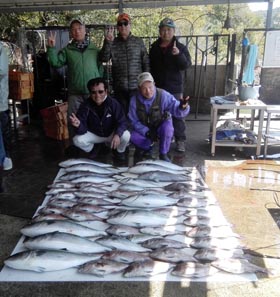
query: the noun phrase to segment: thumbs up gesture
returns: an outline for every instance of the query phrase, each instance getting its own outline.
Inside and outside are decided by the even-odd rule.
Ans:
[[[178,55],[180,53],[179,49],[178,49],[176,44],[176,40],[175,40],[173,45],[172,52],[173,55]]]

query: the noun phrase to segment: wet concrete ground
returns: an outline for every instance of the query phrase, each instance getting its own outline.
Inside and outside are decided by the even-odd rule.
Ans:
[[[31,125],[19,127],[18,133],[13,135],[12,157],[14,165],[13,170],[4,172],[4,193],[0,195],[0,267],[5,259],[10,255],[19,239],[21,227],[27,224],[43,200],[47,185],[52,183],[58,171],[58,163],[68,157],[63,153],[67,143],[46,138],[42,129],[37,123],[31,123]],[[163,297],[178,296],[279,296],[279,289],[280,281],[279,277],[268,278],[262,276],[257,283],[226,284],[220,283],[213,284],[199,283],[170,283],[160,282],[156,283],[122,282],[114,283],[108,282],[88,283],[23,283],[19,282],[15,283],[0,283],[0,296],[138,296],[159,296]],[[209,178],[209,172],[214,170],[219,171],[226,161],[251,160],[255,150],[251,148],[242,150],[229,147],[218,147],[214,158],[210,154],[210,146],[207,142],[210,121],[208,115],[201,115],[195,120],[191,114],[187,121],[187,148],[186,153],[179,153],[175,152],[173,143],[170,154],[173,162],[183,166],[197,167],[210,185],[213,186],[213,179]],[[265,234],[269,233],[273,238],[273,255],[279,255],[280,232],[274,225],[270,232],[262,228],[262,211],[258,212],[258,205],[249,199],[249,203],[241,199],[232,201],[228,199],[222,200],[225,210],[233,221],[240,221],[238,233],[246,230],[253,237],[254,247],[258,245],[260,239],[265,238],[265,245],[272,244],[271,237]],[[214,190],[216,196],[223,196],[222,189],[230,193],[239,189],[240,185],[221,187],[217,184]],[[264,197],[270,202],[270,193],[257,191],[258,201]],[[131,148],[126,165],[132,166],[134,162],[134,152]],[[246,219],[250,208],[255,215],[255,219]],[[273,223],[271,216],[266,218],[266,226]],[[110,153],[107,157],[101,156],[108,162],[113,162]],[[269,150],[270,154],[279,152],[279,148],[273,148]],[[245,212],[239,212],[239,209],[245,209]],[[262,253],[271,252],[263,249]],[[263,258],[257,257],[256,262]],[[274,263],[278,260],[272,259]]]

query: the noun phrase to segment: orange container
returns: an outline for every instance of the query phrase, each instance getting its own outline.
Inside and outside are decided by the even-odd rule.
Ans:
[[[19,72],[10,71],[9,74],[9,98],[11,99],[18,100],[31,99],[33,98],[34,90],[34,77],[33,73],[29,73]]]

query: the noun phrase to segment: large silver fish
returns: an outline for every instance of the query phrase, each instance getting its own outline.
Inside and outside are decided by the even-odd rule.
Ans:
[[[39,272],[57,271],[66,269],[76,267],[92,260],[100,259],[101,254],[83,254],[73,253],[61,251],[49,251],[51,250],[43,251],[36,251],[32,250],[30,251],[26,251],[20,252],[11,256],[4,261],[5,265],[9,267],[14,269],[25,270],[29,270]]]
[[[108,167],[108,168],[112,167],[112,165],[107,163],[103,163],[89,159],[83,158],[78,158],[76,159],[70,159],[60,162],[59,165],[61,167],[67,167],[72,166],[78,164],[91,164],[96,165],[102,167]]]
[[[180,174],[166,172],[160,171],[148,171],[150,172],[145,172],[141,174],[139,174],[138,178],[142,180],[152,181],[159,182],[167,182],[182,181],[186,181],[187,177],[187,176]]]
[[[178,171],[176,170],[161,166],[154,164],[156,165],[148,164],[140,164],[129,168],[127,172],[131,174],[135,174],[137,175],[152,171],[167,172],[175,174],[177,172],[178,174]],[[185,171],[180,171],[183,172]]]
[[[146,208],[157,208],[166,206],[171,205],[175,205],[177,202],[177,200],[173,198],[163,195],[149,193],[145,194],[146,193],[142,194],[139,194],[130,196],[126,198],[121,201],[121,204],[126,205],[131,207]]]
[[[164,168],[169,169],[176,171],[182,171],[191,172],[192,169],[182,167],[173,163],[168,162],[161,160],[156,160],[148,159],[150,160],[145,160],[137,162],[136,166],[141,165],[152,165],[159,166]]]
[[[66,167],[65,170],[67,172],[83,171],[95,173],[101,175],[111,175],[111,176],[119,172],[119,170],[112,168],[107,167],[107,168],[92,164],[80,163],[82,164],[77,164],[70,166]]]
[[[127,263],[138,262],[148,260],[150,259],[148,253],[141,253],[133,251],[128,251],[112,250],[114,251],[107,252],[103,254],[102,258],[118,262]]]
[[[107,219],[107,222],[111,224],[120,224],[135,227],[157,226],[162,225],[173,225],[178,223],[178,220],[175,218],[168,218],[151,212],[147,210],[132,210],[130,211],[123,211],[111,216]]]
[[[111,249],[90,240],[89,239],[72,234],[59,232],[52,232],[54,233],[49,233],[30,238],[26,238],[22,244],[27,248],[33,250],[60,250],[77,253],[102,253],[106,251],[110,251]]]
[[[212,266],[208,263],[205,264],[192,262],[181,262],[183,263],[178,263],[174,269],[171,272],[172,275],[180,277],[194,278],[198,278],[210,276],[218,272],[219,270]]]
[[[125,178],[118,181],[122,184],[132,185],[144,188],[161,188],[169,184],[171,182],[160,182],[150,181],[148,182],[144,180],[142,180],[135,178]]]
[[[132,262],[134,263],[130,264],[123,274],[123,276],[128,278],[133,277],[147,277],[159,274],[166,273],[172,268],[175,266],[171,264],[159,261],[149,260],[145,260],[147,261],[136,262]]]
[[[194,256],[197,251],[196,249],[190,248],[181,248],[183,249],[172,248],[166,247],[168,248],[162,248],[154,251],[150,253],[150,257],[157,260],[174,263],[181,262],[197,262],[197,261],[194,257]]]
[[[194,256],[198,261],[210,262],[215,261],[219,259],[240,258],[244,258],[244,254],[242,249],[222,250],[224,249],[209,249],[205,248],[207,249],[198,249]]]
[[[78,272],[80,273],[87,274],[91,274],[93,275],[102,277],[109,274],[121,272],[126,268],[128,267],[128,264],[127,264],[120,262],[116,262],[111,260],[105,259],[100,259],[100,260],[88,262],[79,267]]]
[[[112,248],[110,249],[114,249],[126,251],[145,252],[147,252],[151,250],[149,249],[144,247],[125,238],[116,236],[109,236],[98,239],[96,242],[100,244]]]
[[[186,244],[175,240],[163,238],[153,238],[143,242],[141,245],[146,248],[151,249],[157,249],[167,247],[180,249],[181,248],[185,248],[189,246]]]
[[[232,231],[232,230],[230,226],[198,226],[193,228],[187,232],[187,236],[190,237],[196,238],[197,237],[208,237],[206,236],[212,237],[225,238],[229,236],[239,238],[240,236]]]
[[[177,225],[168,226],[150,227],[146,227],[140,228],[140,232],[146,234],[148,234],[156,236],[164,236],[180,234],[184,234],[192,229],[191,227],[188,227],[184,225],[179,225],[179,224]]]
[[[105,233],[103,231],[91,229],[81,225],[68,220],[58,220],[50,221],[52,220],[48,220],[46,221],[41,221],[29,224],[25,226],[21,229],[21,233],[26,236],[32,237],[47,233],[54,232],[56,231],[78,235],[83,237],[96,236],[100,235]]]
[[[133,227],[129,226],[121,225],[113,225],[106,229],[106,231],[107,233],[112,235],[121,236],[128,236],[132,235],[141,234],[138,228]]]
[[[251,273],[255,273],[259,272],[267,274],[271,274],[271,273],[268,269],[261,267],[249,262],[248,260],[244,259],[236,259],[230,258],[228,259],[223,259],[212,262],[211,265],[216,268],[220,270],[235,274]]]

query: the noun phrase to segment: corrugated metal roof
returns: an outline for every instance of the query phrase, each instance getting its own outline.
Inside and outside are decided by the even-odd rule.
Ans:
[[[179,1],[171,0],[156,0],[152,1],[148,0],[55,0],[51,1],[45,0],[0,0],[0,13],[11,12],[43,11],[75,10],[92,9],[92,10],[101,9],[116,9],[121,11],[126,8],[142,8],[147,7],[154,8],[170,6],[180,6],[203,5],[222,4],[227,5],[229,0],[183,0]],[[269,2],[274,0],[230,0],[230,4],[237,3]]]

